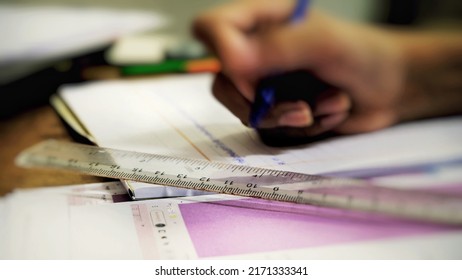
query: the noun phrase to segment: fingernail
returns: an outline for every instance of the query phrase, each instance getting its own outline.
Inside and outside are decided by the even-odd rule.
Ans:
[[[320,120],[320,125],[325,128],[331,128],[336,126],[342,122],[346,118],[348,114],[346,113],[340,113],[331,115],[325,117]]]
[[[299,110],[291,111],[288,112],[283,114],[278,120],[278,124],[281,126],[285,126],[302,127],[311,125],[313,123],[313,119],[310,112],[308,110],[304,109],[303,110]]]
[[[314,116],[319,116],[329,114],[335,114],[339,112],[349,110],[351,106],[351,101],[345,94],[341,93],[337,93],[326,97],[319,98],[316,103],[314,114]]]

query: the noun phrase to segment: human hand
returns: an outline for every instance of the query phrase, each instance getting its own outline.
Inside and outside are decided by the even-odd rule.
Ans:
[[[411,109],[410,98],[405,92],[410,87],[406,84],[408,77],[408,60],[403,57],[406,52],[400,37],[385,29],[342,21],[314,10],[301,22],[292,25],[288,22],[295,5],[295,1],[275,1],[255,0],[253,1],[237,1],[211,10],[198,17],[194,24],[194,32],[218,57],[222,64],[222,73],[217,75],[213,85],[213,92],[216,98],[244,123],[248,124],[251,105],[254,100],[256,86],[261,79],[275,72],[279,73],[295,70],[305,70],[334,87],[318,96],[313,107],[302,101],[280,103],[275,105],[261,123],[260,129],[278,127],[289,128],[288,132],[309,137],[319,135],[329,131],[345,134],[371,131],[386,127],[403,120],[425,116],[425,114]]]

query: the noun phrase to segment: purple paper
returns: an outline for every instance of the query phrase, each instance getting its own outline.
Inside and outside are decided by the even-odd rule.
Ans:
[[[313,206],[264,201],[255,199],[244,199],[213,202],[179,204],[180,210],[197,253],[199,257],[212,257],[293,249],[372,240],[427,234],[455,229],[436,225],[412,223],[390,219],[385,217],[374,216],[334,209],[321,208]]]

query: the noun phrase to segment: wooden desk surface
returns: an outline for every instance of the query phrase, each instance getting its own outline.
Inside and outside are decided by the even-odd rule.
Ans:
[[[43,140],[51,138],[72,141],[56,113],[50,106],[43,106],[25,113],[21,114],[5,120],[0,120],[0,196],[5,194],[16,188],[27,188],[57,186],[107,181],[107,179],[73,173],[50,170],[32,169],[26,169],[16,166],[14,162],[16,155],[26,148]]]

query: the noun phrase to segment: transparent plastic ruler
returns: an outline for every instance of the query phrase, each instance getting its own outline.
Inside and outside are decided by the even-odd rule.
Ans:
[[[26,167],[41,167],[68,170],[96,176],[130,180],[227,194],[281,201],[379,213],[406,219],[457,225],[462,225],[462,196],[443,195],[412,190],[405,190],[372,185],[366,181],[344,178],[335,178],[225,163],[119,150],[52,140],[46,140],[24,151],[16,159],[18,165]]]

